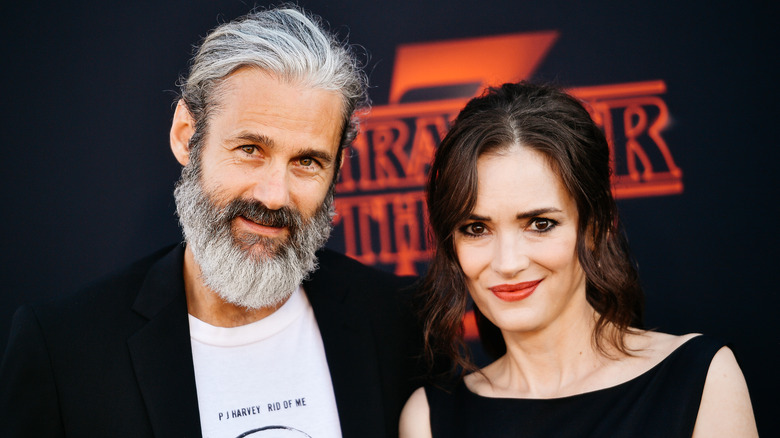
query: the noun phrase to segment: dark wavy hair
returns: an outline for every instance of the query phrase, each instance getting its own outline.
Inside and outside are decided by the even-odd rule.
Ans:
[[[448,356],[462,373],[476,370],[464,341],[462,320],[469,304],[467,283],[454,248],[453,233],[469,216],[476,203],[478,182],[477,161],[481,155],[520,145],[542,153],[549,161],[576,204],[578,215],[576,250],[585,275],[587,300],[599,315],[593,335],[594,346],[605,355],[607,343],[626,355],[631,353],[624,341],[626,333],[642,326],[643,296],[635,266],[630,256],[625,236],[619,228],[617,209],[611,190],[610,150],[605,136],[579,101],[556,87],[521,82],[488,89],[480,96],[471,100],[459,114],[436,152],[427,183],[427,205],[430,223],[430,237],[435,253],[421,287],[427,359],[431,361],[440,355]],[[497,358],[506,353],[506,346],[499,330],[474,307],[479,333],[485,352]]]

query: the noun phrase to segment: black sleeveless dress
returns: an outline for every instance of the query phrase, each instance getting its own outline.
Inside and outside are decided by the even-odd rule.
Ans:
[[[449,393],[432,386],[424,387],[429,404],[432,434],[434,438],[469,437],[477,438],[500,437],[690,437],[694,427],[709,366],[714,355],[724,344],[706,336],[697,336],[687,341],[656,366],[638,377],[613,387],[567,397],[551,399],[520,399],[483,397],[470,392],[462,381]]]

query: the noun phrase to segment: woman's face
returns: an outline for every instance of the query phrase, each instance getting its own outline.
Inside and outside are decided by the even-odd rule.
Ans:
[[[474,301],[484,315],[504,332],[538,332],[552,325],[565,329],[573,319],[581,318],[589,308],[585,296],[585,275],[579,263],[576,251],[578,214],[575,203],[543,155],[529,148],[516,145],[498,152],[485,154],[478,159],[478,193],[476,205],[470,217],[455,230],[454,239],[455,249]]]

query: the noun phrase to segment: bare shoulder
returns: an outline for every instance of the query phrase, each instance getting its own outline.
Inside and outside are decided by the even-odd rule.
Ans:
[[[464,376],[464,383],[470,392],[484,396],[495,396],[493,385],[491,383],[491,378],[495,381],[497,377],[496,364],[500,359],[496,361],[476,372],[474,372]]]
[[[627,335],[626,341],[629,348],[634,351],[640,356],[646,357],[651,361],[659,362],[668,356],[686,342],[701,334],[693,333],[679,336],[655,331],[642,331],[644,332],[634,333]]]
[[[406,403],[402,411],[399,424],[399,438],[432,438],[430,423],[429,407],[424,388],[421,387],[414,391]]]
[[[605,363],[602,375],[603,380],[601,387],[613,386],[618,383],[622,383],[643,374],[660,363],[683,344],[699,334],[691,334],[679,336],[653,331],[642,331],[627,334],[625,338],[626,346],[631,354],[623,356]]]
[[[693,437],[758,437],[755,420],[747,386],[743,375],[731,350],[724,346],[714,356],[708,371],[693,435]]]
[[[693,435],[695,437],[754,437],[758,436],[748,389],[743,375],[731,350],[724,346],[714,356],[709,366]],[[684,344],[700,334],[695,333],[678,336],[649,331],[631,335],[629,339],[629,347],[633,349],[650,364],[660,362]]]

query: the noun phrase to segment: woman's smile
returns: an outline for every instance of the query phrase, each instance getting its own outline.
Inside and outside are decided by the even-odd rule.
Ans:
[[[502,300],[511,302],[523,300],[531,295],[536,289],[537,285],[543,281],[541,280],[530,281],[512,284],[501,284],[487,288],[495,295]]]

